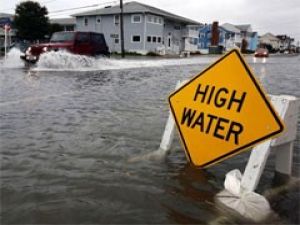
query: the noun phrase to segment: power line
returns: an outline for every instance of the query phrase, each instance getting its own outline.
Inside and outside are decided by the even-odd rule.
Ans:
[[[49,14],[51,14],[55,13],[68,11],[80,9],[94,7],[98,6],[98,4],[94,4],[94,5],[85,6],[72,8],[63,9],[50,12]]]
[[[90,8],[99,6],[112,3],[116,3],[117,2],[116,0],[114,1],[106,2],[98,4],[89,5],[78,7],[73,8],[69,8],[58,10],[52,11],[48,13],[50,14],[55,14],[63,12],[77,10],[79,9]]]
[[[87,5],[79,7],[73,8],[68,8],[60,10],[56,10],[48,13],[50,14],[58,12],[70,11],[73,10],[86,8],[99,6],[102,5],[113,3],[115,3],[118,1],[116,0],[114,1],[112,1],[100,3],[91,5]],[[51,3],[56,1],[58,0],[47,0],[49,1],[38,2],[41,4]],[[16,8],[9,8],[5,9],[0,9],[0,11],[3,11],[15,9]]]
[[[37,2],[41,4],[50,3],[57,1],[58,0],[49,0],[47,1]],[[16,8],[8,8],[6,9],[0,9],[0,11],[12,10]]]

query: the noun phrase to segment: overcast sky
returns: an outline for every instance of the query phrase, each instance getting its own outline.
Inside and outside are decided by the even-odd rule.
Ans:
[[[140,2],[157,7],[170,12],[204,23],[210,23],[217,20],[221,24],[227,22],[234,24],[251,24],[254,31],[258,31],[260,35],[269,32],[276,34],[287,34],[293,37],[298,41],[300,41],[300,0],[137,0]],[[76,12],[90,10],[98,7],[99,8],[109,5],[117,4],[120,1],[108,0],[37,0],[43,5],[47,7],[51,17],[59,18],[60,17],[65,17]],[[0,12],[14,13],[15,5],[25,0],[0,0]],[[98,6],[89,8],[83,8],[79,10],[72,10],[61,12],[55,12],[59,10],[93,5],[98,3]],[[124,0],[124,2],[128,2],[128,0]]]

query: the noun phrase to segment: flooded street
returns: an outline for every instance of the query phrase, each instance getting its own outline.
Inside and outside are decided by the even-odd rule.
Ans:
[[[85,57],[71,56],[66,53],[62,55],[45,55],[36,67],[26,68],[18,58],[17,52],[11,52],[7,62],[0,58],[0,108],[1,184],[1,224],[169,224],[218,224],[219,218],[226,218],[226,223],[236,224],[236,218],[215,204],[214,196],[223,189],[223,184],[226,173],[236,168],[243,170],[250,153],[244,153],[204,170],[198,170],[190,166],[186,158],[177,133],[170,154],[162,161],[144,160],[129,162],[132,157],[149,153],[158,149],[169,112],[168,95],[173,91],[178,80],[188,79],[200,72],[218,58],[214,56],[202,56],[180,59],[166,59],[154,58],[121,60],[117,59],[92,59]],[[285,94],[300,97],[300,57],[272,57],[265,59],[256,59],[247,55],[246,60],[269,94]],[[273,188],[274,164],[274,155],[270,155],[258,189],[259,194]],[[298,124],[297,140],[294,146],[293,176],[299,178],[300,174],[300,118]],[[288,224],[293,223],[287,214],[274,211],[275,216],[268,219],[267,223]]]

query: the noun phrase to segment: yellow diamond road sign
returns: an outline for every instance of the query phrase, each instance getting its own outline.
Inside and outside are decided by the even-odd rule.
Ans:
[[[284,127],[279,117],[268,100],[261,87],[242,57],[238,50],[233,50],[227,54],[173,93],[169,96],[169,101],[172,112],[189,160],[196,166],[205,167],[237,154],[242,151],[262,141],[270,138],[282,132]]]

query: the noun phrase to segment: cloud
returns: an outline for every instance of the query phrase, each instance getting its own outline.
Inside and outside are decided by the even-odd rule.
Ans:
[[[261,33],[272,32],[275,34],[287,34],[296,37],[296,39],[300,40],[300,29],[299,25],[300,17],[300,0],[217,0],[136,0],[143,3],[154,6],[203,23],[209,23],[218,20],[221,24],[227,22],[235,24],[252,24],[252,27]],[[114,1],[112,0],[87,0],[83,1],[79,0],[38,0],[41,4],[45,3],[50,12],[53,11],[67,8],[71,8]],[[3,9],[11,8],[10,12],[13,12],[16,4],[22,0],[12,0],[6,1],[0,0],[0,11]],[[54,14],[60,17],[62,17],[79,11],[66,11],[66,13]],[[120,0],[115,0],[117,4]],[[127,0],[123,2],[128,2]]]

